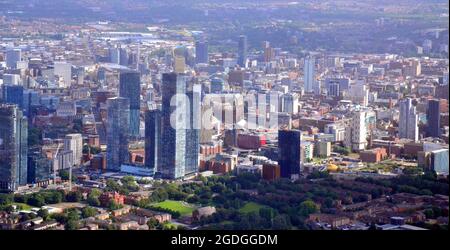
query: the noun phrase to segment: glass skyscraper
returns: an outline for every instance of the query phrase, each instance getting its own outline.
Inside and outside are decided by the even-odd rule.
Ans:
[[[159,142],[160,144],[161,126],[161,111],[157,109],[153,109],[155,110],[150,110],[146,111],[145,116],[145,167],[152,170],[154,174],[157,170],[158,156],[162,153],[159,151],[160,147]]]
[[[27,169],[28,135],[28,123],[26,117],[23,116],[22,112],[17,105],[11,104],[0,104],[0,190],[16,191],[19,186],[26,185],[27,181]]]
[[[278,159],[281,173],[281,177],[286,178],[294,178],[300,174],[301,168],[301,132],[298,130],[279,130],[278,135]]]
[[[128,148],[130,112],[130,106],[128,98],[116,97],[114,98],[109,98],[107,101],[107,124],[106,128],[107,140],[107,170],[120,171],[121,164],[127,163],[129,160]]]
[[[428,101],[427,117],[427,121],[428,125],[426,130],[427,136],[432,137],[439,137],[440,135],[440,104],[439,100],[434,99]]]
[[[23,108],[24,98],[24,90],[23,86],[15,85],[3,85],[2,88],[2,96],[3,102],[7,103],[16,104],[21,109]]]
[[[186,75],[172,73],[163,74],[162,89],[161,131],[160,142],[160,149],[161,154],[158,158],[158,171],[163,178],[174,179],[182,178],[189,174],[197,172],[198,166],[199,140],[199,132],[200,126],[197,126],[200,121],[200,95],[201,89],[198,85],[188,86]]]
[[[245,67],[246,65],[245,66],[247,59],[247,38],[245,35],[241,35],[239,38],[238,47],[238,58],[237,62],[240,67]]]
[[[129,99],[130,110],[129,114],[130,118],[130,122],[129,123],[130,129],[129,131],[131,136],[135,138],[139,136],[140,114],[140,76],[139,72],[132,71],[120,72],[119,95],[121,97]]]

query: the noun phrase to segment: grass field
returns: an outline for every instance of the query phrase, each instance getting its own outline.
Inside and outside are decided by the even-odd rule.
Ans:
[[[190,204],[182,202],[182,201],[167,200],[162,202],[152,204],[152,206],[157,207],[168,209],[179,212],[181,215],[182,216],[191,216],[193,211],[197,208],[196,207]]]
[[[265,206],[254,202],[248,202],[241,208],[238,210],[242,213],[259,212],[260,209],[267,206]]]
[[[22,210],[31,210],[31,208],[35,208],[29,205],[24,203],[19,203],[15,202],[11,204],[14,205],[21,206],[22,208]]]

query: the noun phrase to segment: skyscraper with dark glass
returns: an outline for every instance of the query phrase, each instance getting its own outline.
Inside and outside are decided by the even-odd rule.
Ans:
[[[237,62],[240,67],[244,67],[246,66],[247,56],[247,38],[245,35],[241,35],[239,38],[238,47],[238,58]]]
[[[300,173],[301,169],[301,132],[297,130],[279,130],[278,135],[278,160],[280,167],[281,173],[281,177],[286,178],[297,178]]]
[[[163,74],[162,84],[161,88],[162,92],[161,127],[160,146],[161,154],[158,158],[158,171],[163,178],[174,179],[182,178],[197,171],[198,167],[199,137],[200,107],[200,103],[195,104],[200,101],[200,87],[195,85],[188,85],[186,76],[182,74],[171,73]]]
[[[155,173],[157,170],[158,158],[161,153],[159,149],[160,149],[161,123],[161,111],[157,109],[152,110],[145,111],[145,167],[154,170],[151,172]]]
[[[28,123],[26,117],[24,117],[21,110],[14,104],[0,104],[0,190],[16,191],[18,187],[27,184],[27,167],[28,135]]]
[[[24,96],[24,90],[23,86],[17,85],[2,85],[2,96],[3,102],[7,103],[16,104],[21,109],[23,108]]]
[[[208,55],[208,42],[204,41],[197,41],[195,44],[196,63],[208,63],[209,60]]]
[[[130,118],[129,127],[130,125],[130,136],[136,138],[139,136],[140,116],[140,76],[139,72],[131,71],[125,71],[120,73],[119,92],[119,96],[125,98],[129,99],[130,110],[129,114]]]
[[[432,137],[439,137],[441,133],[440,132],[440,104],[439,100],[433,99],[428,101],[427,116],[427,128],[426,130],[427,136]]]
[[[113,98],[109,98],[107,101],[107,124],[106,128],[107,142],[107,170],[119,171],[122,164],[129,162],[128,146],[129,134],[130,108],[129,99],[120,97]]]

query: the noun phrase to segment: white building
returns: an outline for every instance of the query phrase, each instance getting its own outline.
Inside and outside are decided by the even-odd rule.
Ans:
[[[71,83],[71,73],[72,75],[71,68],[71,64],[66,62],[60,62],[56,61],[58,62],[54,62],[54,75],[55,75],[63,79],[62,86],[59,86],[65,88],[70,87]]]
[[[65,138],[64,139],[64,150],[71,150],[73,153],[73,164],[79,166],[81,163],[82,154],[83,146],[83,142],[82,135],[80,134],[67,134]]]
[[[351,86],[348,93],[348,97],[353,103],[358,104],[363,106],[367,106],[368,105],[369,95],[369,90],[367,86],[368,85],[360,84],[356,84]]]
[[[16,74],[4,74],[3,77],[3,84],[6,85],[19,85],[20,81],[20,75]]]
[[[400,109],[399,124],[399,137],[402,138],[407,138],[416,141],[418,140],[418,116],[416,111],[416,107],[412,105],[412,98],[408,98],[401,101],[400,101],[399,105]]]
[[[350,147],[356,151],[364,150],[367,145],[367,137],[366,112],[362,111],[358,111],[354,113],[350,122],[350,126],[346,126],[345,136],[345,140],[344,142],[345,146]]]

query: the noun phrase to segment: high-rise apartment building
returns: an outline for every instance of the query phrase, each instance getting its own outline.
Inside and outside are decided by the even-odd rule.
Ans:
[[[107,101],[107,124],[106,128],[107,142],[107,170],[119,171],[122,164],[127,163],[129,160],[128,146],[129,134],[130,110],[129,98],[116,97],[114,98],[109,98]]]
[[[416,111],[416,107],[412,104],[412,100],[411,98],[407,98],[399,102],[400,111],[399,122],[399,137],[402,138],[407,138],[416,141],[418,140],[418,116]]]
[[[23,116],[22,112],[17,105],[11,104],[0,104],[0,190],[15,191],[18,187],[27,184],[27,169],[28,135],[28,123],[26,117]]]
[[[200,127],[198,123],[200,122],[200,93],[198,85],[188,86],[187,80],[185,75],[173,73],[163,74],[162,89],[161,131],[160,142],[160,149],[161,154],[158,158],[158,171],[163,178],[174,179],[182,178],[191,173],[197,172],[198,166],[199,137]],[[176,103],[176,106],[171,105],[172,102]]]
[[[129,114],[130,118],[129,127],[130,136],[136,138],[139,136],[140,118],[140,89],[141,91],[140,82],[140,76],[139,72],[132,71],[120,72],[119,92],[119,96],[125,98],[129,100],[130,109]]]
[[[71,150],[73,155],[73,163],[76,167],[81,165],[82,152],[83,148],[83,139],[81,134],[67,134],[64,139],[64,150]]]

